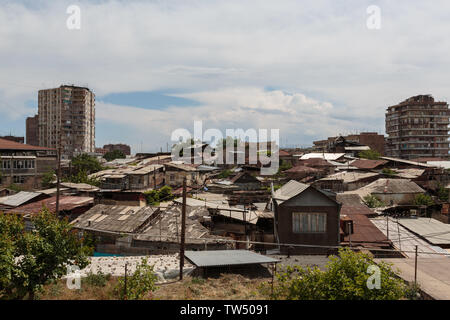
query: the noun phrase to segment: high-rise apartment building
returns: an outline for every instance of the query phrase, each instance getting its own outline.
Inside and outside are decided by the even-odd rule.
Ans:
[[[58,148],[59,141],[61,138],[62,154],[63,158],[70,158],[81,153],[95,152],[95,96],[93,92],[86,87],[68,86],[63,85],[58,88],[50,89],[40,90],[38,94],[39,145],[43,147]]]
[[[26,120],[26,143],[30,145],[37,146],[39,146],[39,132],[38,128],[39,126],[38,115],[33,116],[35,117],[27,117]]]
[[[388,107],[385,121],[387,137],[386,146],[386,155],[406,159],[412,159],[422,157],[435,157],[448,158],[449,148],[449,127],[448,129],[450,113],[448,102],[438,102],[430,95],[419,95],[410,98],[396,105]]]

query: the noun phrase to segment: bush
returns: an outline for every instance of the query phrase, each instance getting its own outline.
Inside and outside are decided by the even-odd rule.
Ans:
[[[126,293],[125,290],[125,277],[120,277],[115,291],[121,300],[140,300],[144,298],[149,292],[153,292],[157,289],[156,282],[158,278],[157,277],[153,270],[153,266],[148,265],[148,260],[144,257],[141,262],[137,267],[135,273],[127,278]]]
[[[279,299],[302,300],[396,300],[406,297],[407,288],[403,281],[396,276],[390,265],[383,262],[375,264],[371,255],[363,253],[356,253],[349,249],[339,249],[339,257],[335,256],[330,257],[330,261],[326,267],[326,271],[323,271],[316,267],[312,268],[308,267],[305,269],[299,266],[289,267],[284,271],[277,275],[278,284],[274,290],[272,298]],[[371,266],[377,266],[380,271],[380,288],[369,288],[368,283],[372,283],[373,272],[369,272]]]
[[[363,198],[363,199],[367,206],[371,208],[376,208],[385,206],[385,205],[381,200],[376,197],[372,195],[368,195]]]
[[[87,277],[83,279],[84,280],[82,281],[91,286],[103,287],[106,286],[106,285],[111,278],[111,275],[109,274],[105,274],[100,271],[99,273],[95,274],[91,272],[87,275]]]

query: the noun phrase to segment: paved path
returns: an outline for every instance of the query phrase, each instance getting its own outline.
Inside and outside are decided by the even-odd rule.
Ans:
[[[436,300],[450,300],[450,257],[440,257],[438,258],[418,258],[418,262],[417,266],[418,270],[417,275],[417,281],[423,291]],[[398,258],[400,259],[376,259],[376,261],[382,260],[393,264],[394,269],[400,269],[400,277],[407,281],[412,282],[414,281],[415,259],[410,258],[404,259]]]

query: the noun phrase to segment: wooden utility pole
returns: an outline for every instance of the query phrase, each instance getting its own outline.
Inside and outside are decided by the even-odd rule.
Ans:
[[[60,193],[61,167],[61,163],[62,143],[62,124],[60,124],[59,135],[58,152],[57,150],[58,155],[57,172],[57,184],[56,201],[56,205],[55,212],[58,217],[59,213],[59,209]]]
[[[387,238],[389,241],[389,216],[387,213],[386,217],[387,231]]]
[[[127,268],[128,264],[126,261],[125,266],[125,270],[124,285],[124,300],[127,300]]]
[[[186,176],[183,180],[183,198],[182,211],[181,232],[180,256],[180,280],[184,279],[183,278],[184,257],[185,245],[185,230],[186,210]]]
[[[416,245],[415,248],[415,265],[414,280],[415,285],[417,285],[417,266],[418,250],[418,245]]]

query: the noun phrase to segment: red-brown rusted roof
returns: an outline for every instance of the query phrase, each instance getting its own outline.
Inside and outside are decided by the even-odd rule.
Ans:
[[[16,142],[0,138],[0,150],[22,150],[29,151],[50,150],[55,150],[50,148],[35,146]]]
[[[310,159],[300,160],[300,164],[303,165],[311,167],[333,167],[333,165],[327,161],[321,158],[308,158]]]
[[[32,214],[36,214],[40,212],[44,206],[51,212],[56,212],[56,196],[50,198],[38,201],[9,210],[6,212],[13,213],[23,215]],[[59,209],[61,211],[69,211],[74,209],[78,207],[86,206],[93,203],[93,197],[64,196],[60,196]]]
[[[296,166],[284,171],[286,173],[311,173],[320,172],[321,170],[314,168],[306,166],[300,165],[298,166]]]
[[[381,160],[370,160],[360,159],[351,163],[351,166],[353,166],[360,169],[374,169],[387,163],[389,161]]]
[[[343,240],[348,243],[351,237],[352,244],[359,244],[367,247],[374,246],[379,247],[389,245],[389,240],[367,217],[375,213],[361,201],[358,195],[351,194],[337,194],[336,197],[338,202],[342,203],[340,214],[342,219],[345,216],[352,220],[354,232],[351,236],[345,236]]]

